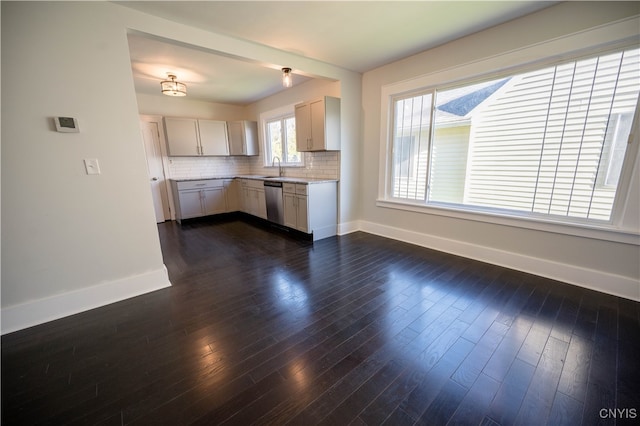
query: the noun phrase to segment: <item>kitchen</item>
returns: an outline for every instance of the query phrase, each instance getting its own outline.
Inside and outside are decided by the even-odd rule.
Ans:
[[[315,240],[337,234],[337,205],[340,153],[340,83],[334,81],[310,78],[289,69],[290,87],[284,87],[281,70],[249,63],[180,45],[135,34],[129,34],[128,38],[134,78],[157,221],[176,220],[181,223],[184,219],[239,211],[301,233]],[[298,163],[290,163],[279,140],[289,137],[296,143],[294,136],[278,135],[278,152],[269,148],[267,123],[273,117],[292,116],[295,110],[298,124],[296,134],[303,143],[297,145],[295,156],[302,157]],[[160,89],[160,81],[170,73],[187,96],[164,96]],[[315,138],[323,142],[321,146],[302,146],[311,140],[311,131],[322,134]],[[307,130],[300,128],[304,121],[302,113],[310,125]],[[274,201],[269,199],[270,194],[278,198]]]
[[[518,409],[523,399],[529,416],[552,407],[526,403],[541,394],[535,384],[548,377],[545,361],[526,396],[520,385],[531,377],[538,360],[552,359],[554,379],[550,389],[559,389],[554,407],[593,408],[593,420],[605,402],[631,408],[637,401],[637,386],[624,387],[636,370],[637,329],[600,302],[614,298],[574,286],[560,285],[554,279],[637,298],[637,225],[627,234],[606,229],[580,235],[487,222],[451,215],[403,210],[379,203],[384,177],[379,170],[385,137],[381,121],[384,88],[429,73],[448,72],[469,64],[473,73],[487,71],[505,52],[539,58],[638,35],[637,5],[566,2],[412,56],[406,52],[386,64],[373,64],[361,73],[292,53],[129,10],[114,2],[3,2],[3,248],[2,331],[18,350],[7,356],[17,363],[7,370],[12,384],[30,382],[36,391],[47,390],[51,398],[25,397],[17,385],[11,397],[16,421],[54,421],[49,413],[28,405],[40,401],[58,415],[58,423],[96,420],[123,424],[161,405],[156,423],[185,414],[204,420],[211,408],[249,407],[242,415],[266,415],[273,408],[315,409],[301,396],[334,359],[370,360],[376,346],[365,345],[366,351],[337,353],[348,333],[327,340],[326,354],[306,351],[325,339],[324,325],[338,329],[352,324],[323,323],[325,318],[374,319],[367,314],[375,310],[385,314],[377,323],[401,337],[428,336],[436,318],[446,331],[433,345],[426,339],[415,348],[447,360],[420,374],[425,385],[437,382],[445,391],[429,398],[385,399],[400,416],[413,406],[413,421],[432,418],[425,401],[440,401],[432,407],[469,407],[465,394],[484,398],[486,410],[497,408],[495,415]],[[262,228],[232,225],[227,239],[188,238],[193,245],[186,255],[220,269],[196,278],[194,286],[171,285],[156,224],[145,150],[140,136],[140,114],[161,139],[162,116],[221,121],[258,121],[277,118],[280,109],[327,96],[341,99],[341,151],[306,154],[304,168],[284,168],[285,177],[339,180],[337,215],[340,238],[326,238],[312,245],[274,236]],[[191,97],[173,99],[156,94],[167,75],[154,75],[154,95],[136,94],[127,35],[152,35],[237,60],[268,65],[278,85],[283,66],[313,79],[247,104],[211,103]],[[277,165],[268,156],[172,157],[158,153],[167,178],[279,176]],[[463,374],[452,378],[451,366],[476,367],[462,362],[475,342],[482,353],[484,325],[493,348],[512,322],[492,370],[472,385]],[[391,386],[373,387],[366,402],[373,410],[383,406],[370,399],[417,376],[402,373],[407,351],[385,345],[384,357],[373,356],[375,377],[401,377]],[[431,267],[459,255],[460,272],[507,279],[486,280],[486,292],[477,286],[458,300],[446,291],[451,278],[463,276],[452,271],[440,281]],[[352,392],[362,382],[332,368],[329,372],[336,379],[354,386],[327,392],[321,401],[334,421],[362,393]],[[224,348],[229,335],[241,339],[238,348],[275,346],[280,350],[265,353],[265,366]],[[539,311],[572,317],[577,334],[570,343],[559,340],[572,334],[552,322],[536,319]],[[239,382],[234,371],[222,369],[220,379],[202,384],[203,369],[216,373],[221,362],[240,360],[247,365]],[[585,377],[581,401],[562,396],[558,380]],[[51,117],[77,117],[79,132],[57,132]],[[319,313],[310,296],[323,295],[330,304],[335,299],[349,300]],[[532,275],[510,272],[469,258],[549,277],[539,279],[535,289],[528,286]],[[464,319],[475,322],[453,347],[450,337],[461,334],[464,321],[453,318],[465,308]],[[269,331],[259,325],[264,312],[271,307],[286,315],[273,315]],[[274,396],[287,386],[287,402],[274,407]],[[629,197],[628,218],[637,213],[637,195]],[[22,355],[21,346],[35,348],[36,360]],[[636,309],[637,302],[615,299],[618,306]],[[49,327],[59,327],[63,341],[53,340]],[[178,81],[196,81],[174,68]],[[352,251],[340,246],[340,240],[360,246]],[[45,334],[24,329],[42,324]],[[440,317],[443,308],[455,305],[449,316]],[[357,345],[374,340],[365,332]],[[312,332],[305,320],[320,320]],[[525,317],[513,316],[525,303]],[[360,405],[348,417],[357,422]],[[264,303],[254,303],[256,295],[267,296]],[[261,380],[255,392],[243,391]],[[501,386],[493,407],[488,404]]]

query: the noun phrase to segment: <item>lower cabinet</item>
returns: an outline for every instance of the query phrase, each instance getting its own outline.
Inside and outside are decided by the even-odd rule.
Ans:
[[[185,219],[223,213],[227,211],[224,182],[218,178],[213,180],[177,181],[171,181],[172,190],[176,207],[176,220],[180,223]]]
[[[266,202],[263,180],[241,179],[241,211],[267,220]]]
[[[306,194],[307,185],[297,184],[283,184],[284,216],[284,225],[291,228],[307,233],[309,233],[308,220],[308,199]]]
[[[185,219],[230,212],[239,211],[268,220],[263,179],[226,179],[220,178],[182,181],[170,181],[176,208],[176,220],[180,222]],[[337,182],[333,181],[304,183],[283,182],[283,198],[284,226],[311,235],[316,240],[337,235]]]
[[[325,238],[337,234],[337,182],[318,182],[306,184],[288,183],[283,183],[284,221],[284,225],[308,234],[312,234],[314,240]]]
[[[239,180],[235,179],[224,179],[224,188],[226,204],[226,212],[234,212],[242,210],[241,208],[240,189],[240,184]]]

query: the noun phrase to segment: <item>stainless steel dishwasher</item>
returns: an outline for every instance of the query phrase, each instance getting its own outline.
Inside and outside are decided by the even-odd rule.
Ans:
[[[264,181],[264,186],[266,203],[267,217],[269,221],[282,225],[284,224],[283,195],[282,182],[270,181]]]

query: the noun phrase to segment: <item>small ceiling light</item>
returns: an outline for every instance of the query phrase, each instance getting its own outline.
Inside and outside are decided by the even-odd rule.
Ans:
[[[176,76],[172,74],[168,74],[169,80],[165,80],[161,81],[161,91],[164,95],[173,96],[186,96],[186,84],[176,81]]]
[[[284,87],[288,88],[292,87],[293,84],[292,79],[291,68],[285,67],[286,68],[282,68],[283,75],[282,76],[282,83]]]

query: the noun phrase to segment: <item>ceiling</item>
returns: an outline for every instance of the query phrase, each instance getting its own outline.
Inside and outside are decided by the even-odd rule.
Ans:
[[[362,73],[394,61],[550,6],[558,2],[530,1],[276,1],[151,1],[133,2],[118,2],[118,4],[149,14],[205,30],[257,43]],[[129,42],[136,92],[159,96],[159,82],[169,72],[176,73],[178,80],[188,84],[188,97],[213,102],[246,105],[282,90],[280,71],[166,40],[147,38],[141,35],[129,35]],[[294,86],[309,79],[294,71]]]

